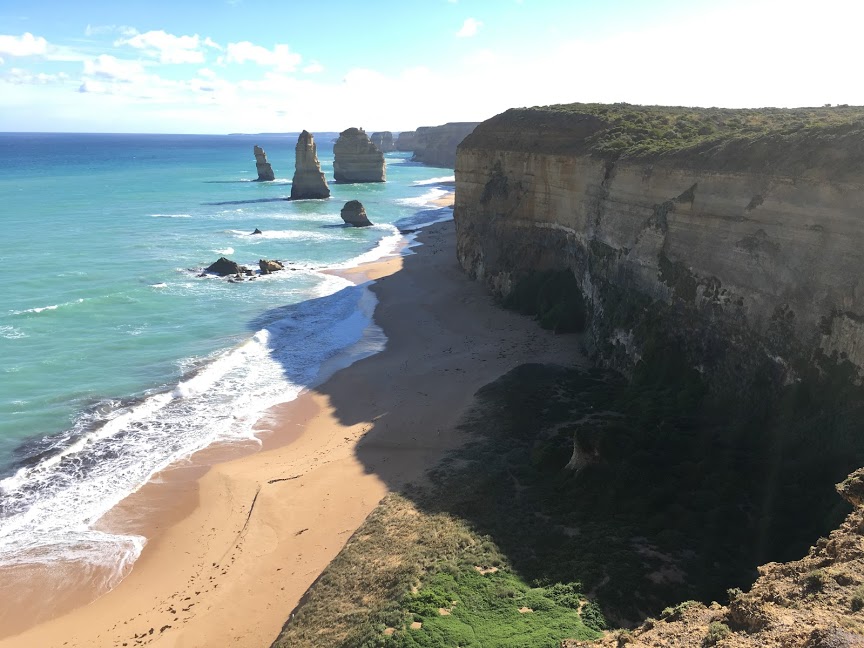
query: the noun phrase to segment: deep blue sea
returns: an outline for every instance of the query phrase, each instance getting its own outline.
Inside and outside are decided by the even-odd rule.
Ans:
[[[349,267],[393,252],[402,240],[398,230],[449,217],[449,210],[435,210],[428,202],[444,193],[439,184],[453,172],[412,164],[404,153],[387,154],[387,184],[333,184],[332,133],[315,134],[319,158],[333,194],[329,200],[288,202],[297,135],[221,136],[69,134],[0,134],[0,224],[4,233],[0,258],[0,565],[73,559],[121,564],[137,558],[145,539],[107,534],[92,528],[102,515],[161,468],[214,442],[253,439],[252,428],[264,410],[321,379],[322,367],[333,367],[383,348],[385,341],[370,319],[376,302],[368,289],[320,271],[330,268]],[[240,283],[199,275],[202,269],[223,255],[255,269],[260,258],[283,260],[291,269]],[[375,226],[357,229],[344,226],[338,212],[349,199],[361,199]],[[278,180],[258,184],[252,147],[264,147]]]

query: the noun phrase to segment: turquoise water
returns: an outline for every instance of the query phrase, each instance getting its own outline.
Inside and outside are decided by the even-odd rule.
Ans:
[[[389,154],[386,184],[338,185],[332,183],[332,141],[336,134],[316,134],[319,158],[334,195],[328,200],[288,202],[296,136],[197,136],[39,134],[0,134],[0,223],[5,234],[0,254],[3,290],[0,306],[0,564],[75,558],[120,564],[136,558],[145,540],[95,532],[92,527],[102,514],[167,464],[217,440],[252,439],[252,426],[269,405],[288,400],[320,378],[321,367],[380,350],[385,342],[370,320],[375,301],[367,290],[320,270],[348,266],[392,252],[401,240],[398,228],[412,228],[450,215],[428,203],[443,193],[439,183],[453,172],[409,163],[406,154]],[[283,260],[291,270],[238,283],[198,274],[222,254],[255,269],[259,258]],[[374,227],[358,229],[344,227],[338,211],[350,198],[363,201]],[[254,143],[265,148],[278,180],[255,183]]]

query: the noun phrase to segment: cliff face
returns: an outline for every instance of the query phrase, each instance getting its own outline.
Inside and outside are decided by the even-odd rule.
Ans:
[[[864,368],[864,290],[860,269],[864,256],[864,228],[860,227],[861,206],[864,202],[864,175],[853,172],[860,167],[861,147],[838,146],[802,151],[795,142],[737,142],[712,151],[641,158],[604,159],[589,152],[591,141],[604,125],[596,116],[513,109],[480,125],[460,146],[456,166],[456,218],[459,261],[468,272],[505,296],[524,275],[540,270],[571,268],[590,307],[590,338],[597,353],[621,369],[634,366],[656,328],[675,339],[709,377],[732,384],[749,369],[767,366],[774,375],[790,381],[803,363],[848,359],[858,369]]]
[[[395,150],[402,152],[410,152],[414,150],[416,138],[416,131],[404,131],[399,134],[395,142]]]
[[[295,171],[292,182],[291,199],[321,199],[330,197],[330,191],[323,173],[320,169],[320,165],[317,155],[317,148],[312,135],[305,130],[299,135],[295,150]]]
[[[382,132],[376,132],[371,135],[371,140],[379,150],[385,153],[396,150],[392,132],[386,131]]]
[[[475,128],[479,124],[476,122],[455,122],[433,127],[421,127],[416,130],[411,149],[401,149],[414,151],[413,160],[432,166],[454,168],[456,161],[456,150],[459,145]]]
[[[355,183],[382,182],[386,181],[386,171],[383,153],[373,144],[367,134],[362,129],[350,128],[341,133],[334,146],[334,177],[337,182]]]

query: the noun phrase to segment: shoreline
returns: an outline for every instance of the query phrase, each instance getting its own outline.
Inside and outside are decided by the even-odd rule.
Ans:
[[[257,426],[262,433],[262,446],[237,455],[237,448],[212,447],[161,474],[111,512],[120,518],[137,518],[149,541],[127,579],[97,600],[0,642],[0,646],[230,645],[269,646],[305,591],[387,492],[418,478],[447,451],[466,440],[452,426],[480,387],[523,361],[558,361],[564,352],[578,359],[577,341],[540,330],[532,320],[500,309],[481,285],[462,275],[454,256],[452,219],[421,230],[417,237],[423,244],[412,254],[373,262],[337,273],[370,286],[378,301],[373,320],[388,336],[385,350],[350,364],[295,400],[272,408]]]

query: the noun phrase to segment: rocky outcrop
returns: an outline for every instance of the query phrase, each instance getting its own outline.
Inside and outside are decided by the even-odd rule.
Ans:
[[[256,145],[253,148],[256,162],[256,167],[258,175],[257,181],[273,181],[275,176],[271,166],[267,159],[266,154],[262,148]]]
[[[317,155],[317,149],[313,136],[305,130],[299,135],[295,150],[295,167],[290,198],[294,200],[303,199],[317,199],[330,198],[330,189],[323,174],[320,169],[320,165]]]
[[[279,271],[284,269],[284,265],[280,262],[275,260],[271,260],[259,259],[259,269],[261,274],[264,275],[270,274],[274,272]]]
[[[434,127],[421,127],[416,130],[412,149],[414,154],[412,160],[432,166],[451,168],[455,168],[457,146],[478,126],[478,122],[454,122]]]
[[[416,131],[406,131],[399,133],[394,145],[396,150],[402,152],[413,152],[416,142]]]
[[[864,607],[864,551],[861,546],[864,529],[864,513],[857,494],[864,491],[859,470],[837,488],[856,508],[839,528],[825,538],[820,538],[802,560],[782,564],[770,563],[759,567],[759,577],[747,593],[737,589],[729,591],[730,601],[726,607],[713,602],[709,607],[691,600],[666,609],[659,619],[649,619],[631,632],[614,632],[596,642],[564,641],[563,648],[593,647],[671,648],[675,646],[723,646],[731,648],[758,648],[766,646],[799,646],[803,648],[864,648],[864,624],[861,611]],[[845,496],[844,488],[857,493],[852,499]]]
[[[260,230],[261,229],[256,228],[255,228],[251,235],[260,235],[264,233]]]
[[[390,152],[396,150],[392,132],[388,131],[376,132],[371,135],[371,141],[378,149],[384,153]]]
[[[216,261],[205,269],[205,273],[212,273],[221,276],[244,274],[249,273],[248,269],[225,257],[221,257]]]
[[[456,220],[458,260],[470,274],[505,296],[526,276],[539,270],[569,269],[576,278],[590,311],[588,344],[596,355],[621,370],[633,367],[659,334],[669,338],[715,386],[733,386],[760,372],[780,382],[793,380],[806,366],[864,368],[864,288],[859,274],[864,258],[864,230],[860,226],[860,207],[864,202],[864,157],[861,132],[842,125],[819,133],[819,141],[808,140],[809,135],[745,137],[688,151],[625,158],[592,153],[592,144],[607,125],[595,115],[537,109],[512,110],[483,123],[460,145],[456,168]]]
[[[353,200],[346,203],[341,210],[341,216],[345,223],[357,227],[362,227],[371,226],[372,224],[368,219],[365,209],[361,202],[356,200]]]
[[[383,154],[371,141],[364,130],[356,128],[349,128],[341,133],[334,146],[334,177],[337,182],[352,183],[362,183],[385,182],[386,178],[385,162]]]

